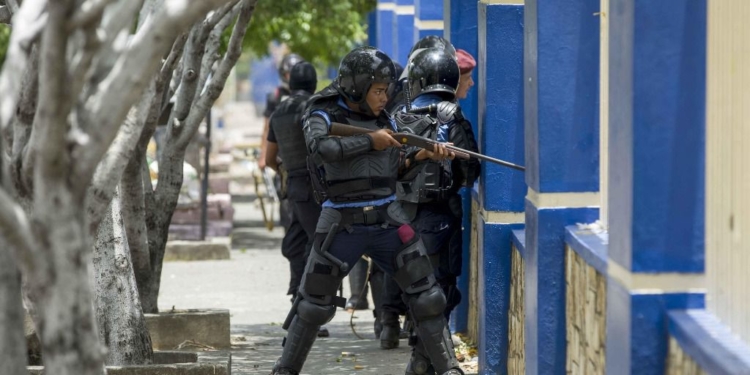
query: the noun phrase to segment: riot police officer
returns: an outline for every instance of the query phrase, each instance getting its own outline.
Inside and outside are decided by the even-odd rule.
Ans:
[[[403,290],[416,323],[416,329],[424,339],[422,345],[436,371],[442,375],[459,375],[464,373],[459,369],[443,313],[446,301],[441,288],[437,284],[422,242],[394,205],[396,181],[400,173],[427,159],[443,160],[450,156],[444,147],[438,147],[435,153],[404,148],[389,134],[397,127],[384,109],[387,100],[386,89],[395,79],[394,65],[387,55],[373,47],[360,47],[352,51],[342,60],[337,78],[334,83],[311,98],[304,124],[313,183],[318,191],[316,195],[325,199],[316,230],[314,242],[298,297],[285,325],[288,329],[283,352],[273,371],[275,375],[298,375],[316,337],[317,327],[333,319],[337,306],[344,307],[345,300],[335,295],[350,266],[365,253],[388,274],[393,275]],[[368,134],[342,137],[333,136],[328,132],[335,121],[371,130]]]
[[[400,290],[392,279],[384,276],[383,283],[382,306],[378,306],[380,313],[381,334],[379,336],[381,349],[393,349],[399,347],[399,339],[402,335],[399,316],[407,314],[406,307],[401,300]],[[415,56],[426,49],[435,48],[442,50],[455,58],[457,53],[453,45],[443,37],[432,35],[428,35],[416,42],[411,49],[409,55],[409,60],[406,67],[400,72],[398,84],[394,86],[394,94],[388,105],[389,113],[394,114],[403,111],[409,101],[414,100],[412,95],[410,100],[405,94],[409,94],[406,89],[409,71]]]
[[[288,294],[296,297],[302,277],[307,257],[311,248],[317,222],[321,208],[313,198],[306,163],[307,154],[302,125],[302,120],[308,98],[315,92],[317,84],[317,75],[314,67],[308,62],[299,62],[291,69],[289,81],[290,94],[278,107],[270,117],[266,161],[267,166],[278,171],[277,156],[284,162],[287,174],[286,197],[290,204],[291,212],[291,222],[282,243],[282,255],[289,260],[291,275]],[[322,326],[318,333],[318,337],[328,337],[328,331]]]
[[[447,298],[447,305],[444,311],[446,319],[462,299],[456,284],[456,279],[461,273],[462,241],[461,228],[462,206],[458,190],[465,186],[472,186],[479,173],[479,162],[475,159],[463,160],[421,161],[397,183],[398,199],[407,212],[414,212],[414,223],[436,268],[436,276]],[[413,98],[412,107],[413,112],[420,112],[420,108],[433,108],[425,114],[416,114],[404,110],[395,114],[394,118],[399,126],[411,129],[417,134],[441,142],[449,142],[460,148],[477,152],[477,145],[470,123],[464,118],[458,105],[454,103],[456,91],[459,85],[459,66],[454,56],[444,49],[428,48],[417,52],[410,62],[408,77],[408,89]],[[429,359],[422,344],[416,342],[406,374],[429,374]],[[388,317],[383,317],[384,333]],[[419,334],[418,341],[424,337]]]

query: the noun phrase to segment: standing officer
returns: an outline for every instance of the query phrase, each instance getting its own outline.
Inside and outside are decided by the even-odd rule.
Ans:
[[[289,260],[291,275],[288,295],[296,296],[303,275],[307,257],[311,248],[317,222],[321,208],[313,198],[306,162],[307,153],[302,125],[302,120],[308,98],[315,92],[317,84],[317,74],[313,66],[306,62],[299,62],[291,69],[289,82],[290,94],[278,107],[270,118],[266,160],[266,166],[278,171],[277,156],[283,161],[287,172],[286,196],[290,204],[291,222],[282,243],[282,254]],[[330,333],[322,326],[318,333],[318,337],[327,337]]]
[[[480,167],[478,159],[437,161],[429,160],[419,163],[400,180],[397,186],[398,198],[405,210],[414,213],[414,225],[421,237],[436,269],[436,277],[447,299],[447,306],[443,313],[448,320],[451,312],[461,300],[461,295],[456,285],[456,279],[461,274],[462,248],[461,220],[462,216],[462,202],[458,190],[465,186],[472,186],[478,176]],[[460,148],[477,152],[477,144],[470,124],[464,117],[454,100],[460,77],[459,65],[454,57],[444,49],[430,48],[417,52],[410,61],[407,89],[414,98],[411,110],[415,112],[433,106],[427,114],[415,114],[405,111],[395,113],[395,120],[399,126],[409,128],[417,134],[443,143],[449,142]],[[416,342],[406,374],[431,374],[429,358],[421,342]],[[424,336],[418,335],[417,341],[422,341]],[[384,331],[387,319],[383,317]]]
[[[381,332],[379,336],[381,349],[393,349],[399,347],[399,339],[402,335],[399,316],[407,314],[407,308],[401,300],[401,292],[394,280],[388,277],[383,277],[383,283],[382,306],[377,307],[380,311],[380,318]],[[406,67],[399,70],[399,79],[397,85],[393,85],[394,93],[387,106],[389,113],[394,114],[403,111],[407,101],[408,75],[414,57],[422,51],[429,48],[436,48],[444,51],[451,56],[456,56],[456,51],[453,45],[442,37],[434,35],[428,35],[416,42],[411,49]],[[411,92],[410,101],[414,99],[415,94]],[[448,309],[452,310],[454,305]]]
[[[385,273],[393,275],[403,290],[416,323],[416,328],[423,340],[422,344],[436,371],[442,375],[461,375],[443,313],[446,301],[441,288],[437,284],[422,242],[410,226],[398,219],[399,213],[389,208],[395,200],[395,184],[400,173],[416,163],[429,159],[442,160],[450,156],[445,147],[439,146],[435,153],[404,148],[389,134],[397,127],[384,110],[387,100],[386,89],[395,79],[394,65],[387,55],[373,47],[360,47],[350,52],[342,61],[337,78],[334,83],[311,98],[305,121],[305,136],[315,173],[312,179],[318,195],[325,194],[325,202],[316,230],[315,239],[298,297],[285,325],[288,329],[283,352],[272,373],[276,375],[298,375],[316,338],[317,327],[331,320],[338,306],[344,307],[345,300],[335,295],[350,266],[366,253]],[[333,136],[328,132],[333,122],[345,123],[373,131],[364,135],[341,137]]]

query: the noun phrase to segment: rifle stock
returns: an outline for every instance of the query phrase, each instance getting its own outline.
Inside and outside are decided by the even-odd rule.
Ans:
[[[525,167],[481,154],[467,150],[465,150],[449,144],[443,144],[446,148],[454,153],[456,157],[467,159],[473,157],[477,159],[490,162],[525,172]],[[425,149],[429,151],[434,151],[434,146],[440,142],[411,133],[398,132],[400,133],[391,133],[392,137],[400,143],[405,145],[409,145]],[[345,124],[332,122],[328,132],[332,135],[339,136],[352,136],[370,133],[374,131],[373,130]]]

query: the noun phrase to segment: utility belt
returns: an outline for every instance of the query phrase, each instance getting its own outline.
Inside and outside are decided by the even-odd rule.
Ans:
[[[393,225],[400,225],[391,218],[387,211],[390,202],[386,204],[378,206],[352,207],[338,208],[335,209],[341,213],[341,220],[339,228],[344,229],[352,225],[371,225],[384,224],[384,226]]]

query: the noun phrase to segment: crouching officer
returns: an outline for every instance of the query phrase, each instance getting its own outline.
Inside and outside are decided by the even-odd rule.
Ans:
[[[406,149],[390,136],[390,131],[396,130],[395,124],[384,110],[387,100],[386,89],[395,79],[394,65],[387,55],[373,47],[361,47],[352,51],[342,60],[337,78],[334,83],[311,98],[305,121],[305,136],[314,172],[313,183],[324,187],[325,199],[314,242],[298,297],[285,325],[288,330],[282,355],[274,368],[274,375],[298,375],[313,344],[319,326],[332,320],[337,306],[344,307],[345,299],[335,296],[340,284],[349,269],[363,254],[367,254],[383,271],[394,276],[402,289],[415,321],[424,349],[436,371],[442,375],[461,375],[443,313],[446,303],[442,290],[437,283],[423,244],[419,237],[392,207],[395,197],[396,182],[400,172],[425,159],[443,160],[450,156],[444,147],[439,147],[435,153]],[[372,130],[372,132],[357,136],[338,137],[328,134],[332,122],[344,123]]]
[[[480,163],[475,159],[427,160],[419,162],[404,175],[397,185],[397,197],[404,210],[414,214],[414,226],[422,239],[435,268],[437,280],[448,300],[444,313],[447,320],[452,310],[462,300],[456,284],[456,278],[461,274],[462,238],[461,230],[462,204],[458,192],[461,187],[473,185],[479,173]],[[414,133],[443,143],[449,142],[460,148],[476,152],[477,146],[470,123],[464,118],[458,105],[454,103],[456,90],[459,85],[459,67],[454,55],[442,48],[430,48],[419,51],[413,56],[409,66],[407,90],[414,99],[410,111],[395,112],[394,118],[398,126],[411,129]],[[425,336],[418,335],[414,348],[406,374],[434,374],[430,367],[429,356],[422,342]]]

